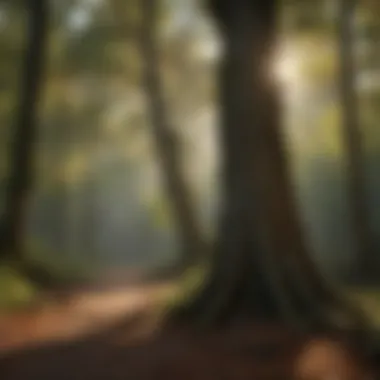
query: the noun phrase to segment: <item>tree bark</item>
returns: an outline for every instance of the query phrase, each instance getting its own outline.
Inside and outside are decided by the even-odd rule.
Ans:
[[[271,72],[272,50],[276,47],[277,2],[273,0],[210,0],[210,7],[225,43],[225,53],[220,72],[220,99],[222,118],[220,133],[223,156],[224,199],[217,242],[209,277],[203,289],[190,305],[179,312],[179,319],[209,325],[231,323],[237,317],[287,323],[297,328],[331,329],[343,322],[355,329],[364,325],[361,315],[348,303],[335,293],[318,272],[311,260],[298,213],[290,178],[280,122],[280,110],[279,91]]]
[[[20,100],[16,115],[14,135],[10,147],[10,173],[6,189],[5,200],[5,210],[2,221],[0,240],[0,253],[3,258],[22,259],[26,237],[28,209],[33,180],[35,157],[35,145],[37,133],[37,116],[41,90],[44,58],[48,24],[48,11],[47,0],[35,0],[30,2],[28,9],[29,15],[27,33],[28,38],[23,66],[20,93]]]
[[[362,135],[360,131],[358,111],[358,103],[355,85],[355,74],[353,30],[353,25],[356,0],[340,0],[339,32],[340,70],[340,94],[342,114],[342,121],[346,152],[348,183],[349,197],[355,248],[355,258],[353,267],[355,268],[355,277],[367,278],[371,275],[376,278],[380,272],[378,267],[379,261],[376,257],[376,252],[374,244],[374,238],[370,223],[370,215],[369,206],[367,201],[364,156]]]
[[[206,243],[196,214],[191,192],[181,169],[178,150],[177,137],[168,119],[166,106],[163,97],[163,90],[159,70],[159,55],[157,51],[157,22],[158,0],[141,0],[143,16],[142,24],[141,49],[144,67],[144,81],[147,97],[149,114],[158,154],[161,164],[167,195],[171,203],[175,225],[178,231],[182,252],[179,267],[185,268],[203,258],[207,250]]]

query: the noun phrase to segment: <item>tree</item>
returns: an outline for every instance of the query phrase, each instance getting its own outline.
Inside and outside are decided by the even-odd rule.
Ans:
[[[180,169],[177,138],[173,129],[169,124],[166,107],[164,100],[158,65],[159,59],[156,40],[157,32],[156,26],[157,20],[158,0],[142,0],[142,23],[143,27],[141,39],[141,49],[144,67],[144,82],[148,103],[148,110],[157,150],[160,160],[168,196],[171,202],[176,226],[178,230],[183,251],[180,266],[185,268],[204,256],[206,248],[199,222],[196,215],[188,185]]]
[[[20,49],[24,43],[23,32],[23,19],[19,4],[13,2],[6,5],[8,6],[2,8],[3,19],[3,31],[0,38],[0,49],[2,52],[2,56],[0,68],[0,78],[2,84],[0,90],[0,121],[1,125],[0,132],[0,166],[1,188],[3,188],[8,167],[7,149],[9,145],[10,126],[14,108],[15,108],[17,91],[15,89],[17,82],[20,64]]]
[[[363,160],[364,156],[362,140],[358,117],[358,105],[355,84],[355,68],[353,48],[353,19],[356,1],[354,0],[340,0],[339,32],[340,64],[340,92],[343,128],[346,151],[348,183],[353,229],[355,248],[357,273],[362,277],[367,277],[372,274],[376,279],[376,254],[374,246],[374,238],[371,230],[369,209],[368,207],[365,182],[366,183],[364,164]]]
[[[180,310],[176,317],[207,324],[230,323],[236,317],[253,318],[288,323],[299,328],[336,328],[338,324],[344,322],[351,327],[361,326],[362,316],[326,283],[311,261],[298,213],[288,170],[287,157],[282,138],[282,131],[279,118],[280,114],[279,92],[270,70],[273,49],[276,45],[277,0],[240,0],[232,2],[228,0],[209,0],[210,9],[225,42],[225,55],[221,64],[219,81],[221,113],[220,141],[223,158],[223,203],[217,240],[209,276],[203,288],[191,303]]]
[[[10,173],[5,193],[5,209],[2,222],[0,240],[0,249],[1,255],[19,258],[23,255],[28,206],[33,179],[34,165],[34,155],[37,127],[37,114],[40,97],[48,22],[48,15],[47,2],[43,0],[34,0],[28,7],[29,15],[27,32],[28,38],[23,66],[20,93],[20,99],[15,119],[15,127],[13,135],[13,140],[10,147]]]

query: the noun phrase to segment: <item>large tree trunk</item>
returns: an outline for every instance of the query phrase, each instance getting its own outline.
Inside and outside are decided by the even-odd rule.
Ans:
[[[356,0],[340,0],[339,35],[340,61],[340,91],[342,114],[342,119],[346,150],[348,183],[355,249],[355,259],[353,267],[355,268],[355,277],[369,278],[370,276],[376,278],[380,273],[378,266],[380,261],[376,258],[377,253],[374,246],[374,238],[370,223],[370,215],[367,201],[363,143],[359,125],[358,109],[358,105],[355,86],[355,75],[353,29],[354,16]]]
[[[20,102],[17,110],[13,140],[10,146],[10,175],[7,185],[5,199],[5,210],[2,221],[0,240],[0,250],[1,256],[19,259],[23,256],[26,237],[27,219],[28,209],[34,169],[34,155],[37,127],[37,114],[40,96],[47,31],[47,2],[43,0],[33,0],[28,6],[29,16],[27,32],[28,36],[20,90]]]
[[[222,114],[222,123],[220,132],[223,157],[224,194],[218,239],[209,279],[199,296],[181,315],[208,324],[232,322],[236,316],[285,322],[300,328],[329,328],[345,322],[351,327],[361,325],[361,315],[327,286],[311,261],[298,215],[288,168],[286,153],[283,146],[278,94],[278,89],[271,72],[272,51],[276,43],[276,0],[211,0],[211,9],[225,41],[225,54],[220,73],[220,99]]]
[[[206,254],[206,245],[196,213],[189,187],[181,170],[180,157],[178,150],[177,137],[168,120],[166,107],[164,102],[162,85],[160,81],[159,64],[159,58],[156,39],[158,34],[156,26],[157,22],[158,0],[141,0],[143,13],[141,46],[144,68],[144,80],[148,103],[148,110],[155,139],[156,147],[161,164],[167,195],[171,203],[175,225],[178,231],[182,252],[180,260],[180,267],[185,268],[195,263]]]

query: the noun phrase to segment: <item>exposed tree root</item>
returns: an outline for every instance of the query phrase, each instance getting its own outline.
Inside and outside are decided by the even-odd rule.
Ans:
[[[239,278],[228,277],[228,273],[217,272],[211,273],[207,281],[199,293],[185,305],[181,305],[169,315],[169,322],[189,324],[203,328],[221,327],[247,320],[277,323],[283,324],[301,332],[324,333],[348,333],[356,343],[366,344],[366,321],[363,315],[350,303],[332,290],[328,291],[324,286],[311,281],[309,276],[283,266],[281,273],[277,273],[281,283],[277,283],[270,279],[266,272],[258,270],[258,266],[251,263],[242,267],[239,273]]]

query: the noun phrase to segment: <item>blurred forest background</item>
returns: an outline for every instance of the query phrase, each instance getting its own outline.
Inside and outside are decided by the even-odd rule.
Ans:
[[[159,33],[156,37],[159,60],[154,63],[163,85],[164,115],[169,133],[162,138],[149,109],[149,89],[144,80],[144,55],[140,44],[144,37],[139,0],[51,0],[48,21],[48,45],[43,64],[41,101],[39,105],[34,146],[33,187],[24,205],[27,215],[27,226],[24,230],[22,259],[37,265],[65,284],[81,281],[107,281],[126,278],[133,273],[147,273],[179,267],[191,261],[180,245],[190,236],[207,246],[215,234],[220,193],[218,130],[218,104],[216,98],[216,68],[223,46],[201,1],[190,0],[160,1]],[[271,69],[282,83],[285,103],[286,138],[302,217],[315,259],[324,274],[340,281],[347,279],[357,264],[350,200],[343,119],[339,86],[340,64],[340,39],[336,26],[340,16],[338,2],[330,0],[284,1],[281,6],[281,42],[276,61]],[[376,252],[380,249],[380,111],[380,12],[376,1],[358,1],[354,21],[355,84],[360,132],[363,136],[364,190]],[[2,0],[0,6],[0,211],[4,219],[7,214],[7,188],[15,158],[12,150],[23,87],[24,53],[28,42],[27,15],[22,1]],[[0,293],[4,303],[27,299],[34,290],[11,266],[10,253],[3,250],[0,271]],[[160,143],[169,144],[176,162],[173,169],[160,148]],[[169,170],[180,178],[167,187]],[[170,193],[173,186],[184,192],[179,198]],[[206,256],[194,258],[194,262],[204,260]]]

